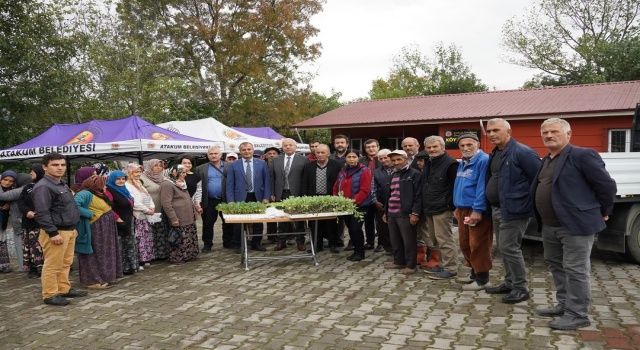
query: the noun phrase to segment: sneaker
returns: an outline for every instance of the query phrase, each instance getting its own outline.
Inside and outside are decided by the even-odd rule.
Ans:
[[[430,279],[439,280],[451,279],[455,277],[457,274],[456,272],[452,272],[444,270],[439,272],[431,274],[428,276]]]
[[[473,282],[469,284],[465,284],[462,288],[463,291],[478,291],[483,290],[488,287],[490,287],[490,283],[488,282],[484,284],[480,284],[476,281]]]
[[[588,318],[582,318],[573,316],[568,314],[564,314],[563,316],[557,317],[552,320],[549,324],[550,328],[558,330],[576,330],[576,329],[590,326],[590,322]]]
[[[147,268],[151,266],[151,263],[147,262],[144,264],[144,268],[145,267]]]
[[[139,266],[138,271],[144,271],[144,267],[143,266]]]
[[[475,278],[470,275],[466,275],[468,276],[461,276],[456,279],[456,282],[462,284],[469,284],[473,282],[475,282]],[[463,289],[464,291],[464,288]]]
[[[444,269],[443,268],[438,266],[436,267],[427,267],[421,266],[421,269],[426,273],[430,274],[434,274],[439,273],[444,271]]]

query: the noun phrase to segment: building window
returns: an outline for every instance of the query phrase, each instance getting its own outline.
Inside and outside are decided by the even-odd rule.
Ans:
[[[361,153],[362,153],[362,146],[363,142],[362,139],[351,139],[351,149],[353,149]]]
[[[384,148],[388,149],[392,151],[398,149],[400,149],[400,145],[401,143],[400,138],[383,138],[379,140],[380,145],[380,149],[384,149]]]
[[[609,129],[609,137],[608,152],[630,152],[630,129]]]

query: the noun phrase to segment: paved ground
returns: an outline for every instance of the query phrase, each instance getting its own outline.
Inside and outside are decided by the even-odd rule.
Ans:
[[[596,254],[593,259],[593,291],[592,326],[578,332],[556,332],[546,327],[548,320],[533,315],[533,308],[553,302],[551,279],[542,261],[541,244],[534,242],[527,244],[525,253],[529,269],[533,299],[515,306],[499,303],[498,298],[482,292],[463,292],[455,281],[431,281],[423,274],[405,277],[393,271],[383,270],[382,263],[389,258],[382,253],[368,252],[367,260],[357,263],[346,262],[347,252],[336,255],[326,252],[321,253],[318,268],[305,260],[282,262],[259,262],[247,273],[240,266],[239,255],[220,249],[217,241],[214,253],[201,256],[197,261],[177,266],[159,263],[136,275],[122,280],[112,289],[92,293],[64,308],[43,305],[40,299],[39,281],[27,279],[22,273],[0,274],[0,348],[169,349],[183,348],[252,349],[480,349],[640,349],[640,270],[638,265],[628,263],[616,256]],[[498,281],[503,267],[497,262],[492,277],[494,283]]]

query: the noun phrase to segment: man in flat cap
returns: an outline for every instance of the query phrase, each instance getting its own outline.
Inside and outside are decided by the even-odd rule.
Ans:
[[[466,262],[471,268],[471,273],[468,278],[458,279],[461,283],[470,283],[463,286],[463,290],[477,291],[482,290],[489,286],[489,272],[492,267],[491,251],[493,238],[492,221],[485,194],[485,179],[489,156],[479,148],[479,139],[475,133],[466,133],[458,136],[458,146],[462,154],[462,161],[458,166],[456,179],[454,184],[453,201],[456,208],[454,212],[459,228],[459,242],[460,248]]]

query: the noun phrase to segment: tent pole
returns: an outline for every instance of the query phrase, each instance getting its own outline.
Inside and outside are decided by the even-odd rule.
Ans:
[[[295,130],[298,136],[300,143],[304,143],[304,142],[299,132],[298,128],[295,128]]]
[[[67,172],[66,170],[67,176],[67,185],[70,186],[71,186],[71,170],[70,157],[68,156],[66,156],[65,159],[67,166]]]
[[[143,155],[141,151],[140,151],[136,153],[138,153],[138,155],[139,165],[143,165]]]

